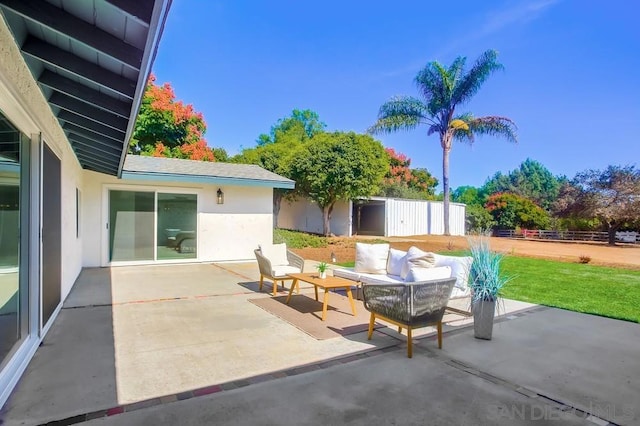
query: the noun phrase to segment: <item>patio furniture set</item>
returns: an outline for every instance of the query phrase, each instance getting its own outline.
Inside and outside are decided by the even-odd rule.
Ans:
[[[356,243],[356,260],[354,268],[333,269],[333,275],[321,280],[318,273],[303,273],[304,259],[287,249],[285,244],[262,246],[255,251],[260,271],[260,291],[265,277],[273,281],[273,295],[276,295],[278,282],[292,281],[286,301],[288,305],[295,288],[299,294],[299,282],[303,281],[314,286],[315,298],[318,302],[318,288],[324,289],[322,319],[326,318],[330,290],[341,289],[347,293],[354,317],[356,310],[351,287],[361,287],[365,309],[370,312],[368,339],[371,339],[376,319],[385,321],[398,327],[398,332],[407,328],[408,358],[412,358],[412,329],[436,325],[438,337],[438,347],[442,348],[442,319],[446,309],[465,314],[469,313],[447,307],[450,299],[469,296],[468,280],[472,257],[445,256],[427,252],[412,246],[407,252],[390,248],[388,244],[370,244]]]

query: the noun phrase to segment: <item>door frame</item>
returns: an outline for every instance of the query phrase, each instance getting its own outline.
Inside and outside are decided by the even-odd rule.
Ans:
[[[201,239],[199,236],[201,228],[200,219],[202,191],[200,188],[176,187],[163,187],[144,185],[112,184],[103,184],[102,189],[102,206],[101,229],[101,267],[142,265],[159,264],[192,263],[199,263],[201,254]],[[110,190],[127,191],[154,192],[154,256],[153,260],[122,261],[110,261],[109,256],[110,237],[109,228],[110,227],[109,194]],[[158,193],[165,193],[188,194],[196,195],[196,257],[189,259],[173,259],[157,260],[157,225],[158,219],[157,215]]]

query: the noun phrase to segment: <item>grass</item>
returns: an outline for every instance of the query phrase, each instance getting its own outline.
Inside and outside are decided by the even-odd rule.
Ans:
[[[506,298],[591,314],[640,323],[640,271],[583,264],[512,256],[505,256],[502,265],[503,274],[515,277],[501,290],[501,295]],[[465,251],[441,253],[449,255],[467,255]],[[337,265],[349,267],[354,266],[354,262],[344,262]]]
[[[593,314],[636,322],[640,322],[640,271],[599,266],[511,256],[506,256],[503,260],[503,273],[515,277],[502,289],[502,297],[566,309],[573,311]]]
[[[302,232],[293,231],[275,228],[274,231],[274,235],[273,239],[275,244],[286,243],[288,248],[322,247],[326,247],[328,243],[326,237],[314,235]]]

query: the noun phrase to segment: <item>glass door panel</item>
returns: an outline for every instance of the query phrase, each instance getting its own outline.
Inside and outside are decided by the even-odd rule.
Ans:
[[[197,194],[183,194],[157,193],[157,260],[178,259],[197,259]]]
[[[110,261],[133,261],[154,260],[155,192],[109,190],[109,245]]]
[[[0,371],[8,361],[14,349],[28,334],[28,317],[24,302],[28,301],[28,281],[20,279],[21,260],[20,255],[20,234],[22,202],[21,197],[21,140],[23,136],[0,114]]]

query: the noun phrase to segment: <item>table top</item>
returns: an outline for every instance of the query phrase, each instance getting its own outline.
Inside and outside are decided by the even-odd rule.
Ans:
[[[322,288],[343,288],[347,287],[356,286],[357,282],[339,277],[331,276],[328,275],[324,280],[319,277],[319,273],[315,273],[292,273],[288,274],[289,277],[303,281]]]

